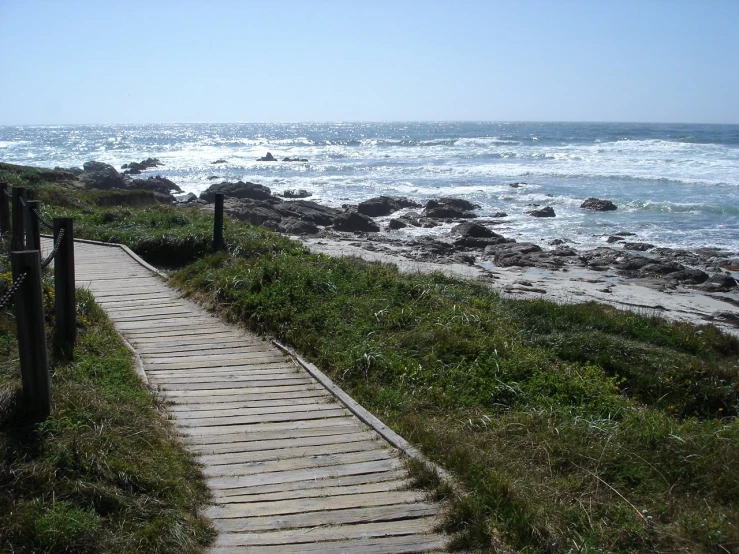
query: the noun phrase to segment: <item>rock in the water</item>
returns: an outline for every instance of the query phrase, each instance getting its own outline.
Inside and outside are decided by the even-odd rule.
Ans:
[[[228,160],[223,159],[219,159],[210,163],[215,164],[229,163],[226,161]]]
[[[404,228],[408,226],[408,224],[403,221],[402,220],[393,218],[389,221],[388,225],[388,229],[391,230],[396,230]]]
[[[546,207],[541,209],[525,212],[529,215],[536,217],[555,217],[556,215],[552,207]]]
[[[526,185],[526,183],[524,182],[517,182],[515,183],[510,183],[508,186],[512,188],[519,188],[522,186]]]
[[[609,236],[606,242],[610,244],[621,241],[622,241],[626,240],[622,237],[620,236]]]
[[[362,214],[371,217],[379,217],[388,215],[403,208],[414,207],[418,207],[419,204],[404,197],[379,196],[362,202],[357,207],[357,211]]]
[[[702,284],[700,288],[707,292],[728,292],[737,287],[737,281],[730,275],[723,273],[718,273],[713,275]]]
[[[285,233],[296,235],[310,235],[318,233],[319,229],[316,225],[310,222],[293,218],[289,218],[282,221],[280,225],[280,230]]]
[[[286,162],[308,162],[308,159],[300,158],[294,158],[286,157],[281,161]],[[264,161],[271,161],[269,160],[261,160]]]
[[[612,211],[617,209],[617,207],[612,201],[608,200],[604,200],[592,197],[587,199],[581,204],[580,208],[587,209],[597,211]]]
[[[92,189],[101,189],[122,188],[126,188],[126,178],[122,175],[111,165],[95,161],[90,161],[83,164],[84,171],[79,177],[86,187]]]
[[[489,217],[496,218],[503,218],[508,216],[508,214],[504,212],[495,212]]]
[[[438,206],[440,207],[428,208],[425,210],[424,215],[429,218],[454,219],[476,218],[477,215],[469,211],[461,210],[457,208],[449,206]]]
[[[310,201],[306,200],[294,200],[296,201],[283,202],[273,205],[272,209],[278,212],[283,217],[292,217],[318,225],[325,226],[332,225],[337,216],[343,213],[339,210]]]
[[[334,229],[341,231],[352,232],[378,232],[380,229],[378,225],[368,216],[355,212],[350,212],[339,215],[334,222]]]
[[[569,246],[559,246],[550,253],[554,256],[565,257],[577,256],[577,252]]]
[[[257,161],[269,162],[270,161],[277,161],[277,159],[269,152],[267,152],[266,156],[262,157],[257,159]]]
[[[626,250],[641,251],[646,251],[654,248],[654,245],[648,243],[630,242],[624,242],[622,247]]]
[[[488,228],[480,224],[471,222],[465,222],[454,226],[451,230],[451,234],[463,237],[475,237],[479,238],[500,236]]]
[[[191,192],[177,198],[177,202],[180,204],[189,204],[194,202],[198,200],[198,197],[193,193]]]
[[[139,162],[132,162],[128,164],[125,164],[120,168],[125,170],[123,174],[130,175],[136,175],[147,169],[157,167],[163,165],[157,158],[148,158]]]
[[[200,198],[210,202],[214,201],[216,193],[223,193],[226,197],[241,198],[248,198],[258,200],[262,200],[272,198],[271,191],[268,187],[250,182],[243,182],[239,181],[235,183],[225,182],[212,185],[205,191],[201,193]]]
[[[222,178],[221,177],[214,175],[207,177],[207,180],[211,181],[212,180],[216,180],[220,178]]]
[[[150,190],[166,194],[170,193],[171,191],[182,192],[180,187],[170,180],[160,176],[153,176],[146,179],[132,179],[129,185],[129,188],[136,189]]]
[[[287,198],[304,198],[312,196],[312,193],[304,189],[299,189],[295,190],[285,190],[280,196]]]
[[[481,207],[466,200],[457,198],[444,197],[442,198],[429,200],[425,206],[426,210],[442,207],[450,207],[465,211],[470,211]]]

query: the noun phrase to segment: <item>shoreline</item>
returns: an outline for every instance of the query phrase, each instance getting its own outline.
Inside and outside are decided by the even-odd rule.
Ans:
[[[544,299],[564,304],[594,301],[622,309],[661,317],[672,321],[687,322],[699,325],[711,324],[732,335],[739,336],[739,292],[736,288],[729,293],[707,293],[691,287],[680,286],[670,289],[665,288],[658,279],[625,277],[613,270],[599,271],[580,267],[564,268],[559,270],[537,267],[500,267],[490,262],[476,260],[472,263],[443,258],[434,261],[417,259],[412,247],[384,243],[373,236],[371,241],[363,237],[324,233],[322,237],[290,236],[314,252],[339,257],[357,257],[370,261],[394,264],[403,273],[428,273],[438,271],[446,275],[486,283],[506,296],[525,299]]]

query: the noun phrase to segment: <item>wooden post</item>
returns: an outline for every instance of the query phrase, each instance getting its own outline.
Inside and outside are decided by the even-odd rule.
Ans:
[[[56,326],[54,336],[54,352],[57,357],[69,360],[73,359],[73,353],[77,335],[76,318],[75,276],[73,218],[54,218],[53,223],[54,244],[56,244],[61,230],[64,229],[64,234],[54,259],[55,289],[55,306]]]
[[[25,216],[26,234],[26,241],[25,246],[26,250],[41,250],[41,245],[39,225],[39,220],[37,214],[39,204],[39,200],[27,200],[25,208],[26,212]]]
[[[24,234],[25,230],[24,219],[23,199],[24,195],[24,188],[20,187],[12,187],[12,229],[11,250],[22,251],[25,247]]]
[[[10,221],[9,200],[7,196],[8,192],[8,184],[4,182],[0,182],[0,234],[5,234],[10,228]]]
[[[47,343],[44,322],[44,314],[41,281],[40,254],[38,251],[12,251],[11,258],[13,279],[14,283],[25,273],[25,278],[15,293],[15,309],[24,400],[27,408],[31,413],[43,420],[50,414],[51,404]]]
[[[214,229],[213,240],[213,247],[216,252],[224,249],[223,232],[223,213],[224,193],[216,193],[215,196]]]

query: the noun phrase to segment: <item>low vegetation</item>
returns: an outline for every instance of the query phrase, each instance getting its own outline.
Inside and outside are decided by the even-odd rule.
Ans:
[[[186,264],[173,278],[174,284],[231,319],[291,344],[367,407],[457,477],[465,494],[444,489],[452,506],[444,527],[455,534],[454,547],[492,553],[501,540],[524,552],[739,552],[739,341],[711,327],[669,323],[649,315],[626,312],[595,304],[561,306],[549,302],[504,299],[485,285],[448,278],[441,275],[401,275],[393,266],[309,254],[297,244],[239,222],[229,222],[226,229],[227,253],[209,254],[210,216],[195,211],[171,209],[100,208],[79,196],[81,204],[54,208],[55,213],[75,216],[76,236],[125,242],[153,263]],[[167,246],[169,258],[160,261],[148,238]],[[203,234],[192,243],[186,237]]]

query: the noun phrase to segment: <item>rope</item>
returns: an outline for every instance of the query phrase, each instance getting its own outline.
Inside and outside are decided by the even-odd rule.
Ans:
[[[51,262],[54,258],[60,246],[65,233],[65,228],[61,228],[56,243],[53,250],[45,260],[41,264],[41,269],[46,268]]]
[[[13,296],[18,288],[19,288],[27,275],[27,272],[23,272],[18,278],[0,301],[0,309],[3,309]]]
[[[33,211],[37,217],[39,222],[43,225],[48,229],[53,230],[53,225],[48,222],[48,221],[44,219],[40,212],[36,209],[33,210]]]
[[[23,199],[22,195],[19,199],[20,202],[23,207],[27,206],[26,205],[26,201]]]
[[[3,192],[6,197],[6,198],[11,199],[12,199],[12,195],[11,194],[6,191],[8,190],[4,190]]]

